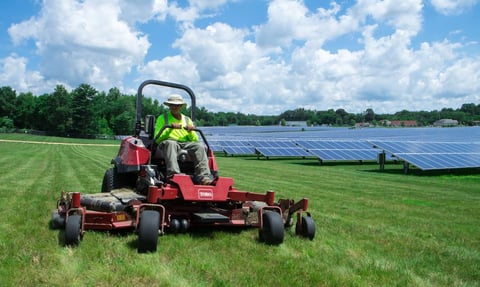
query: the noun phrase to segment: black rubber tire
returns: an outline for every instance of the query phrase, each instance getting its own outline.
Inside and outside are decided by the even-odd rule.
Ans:
[[[261,229],[259,234],[260,240],[264,242],[269,245],[278,245],[282,243],[284,239],[284,225],[283,220],[280,214],[276,212],[270,211],[266,211],[263,215],[263,228]]]
[[[152,210],[145,210],[141,212],[138,233],[138,253],[156,252],[157,249],[158,235],[160,223],[160,215],[158,211]]]
[[[63,216],[58,213],[58,211],[53,211],[52,214],[51,225],[52,229],[63,229],[65,226],[65,215],[63,215]]]
[[[315,224],[311,216],[302,216],[302,225],[300,230],[298,226],[297,226],[296,230],[296,234],[309,239],[312,240],[314,239],[316,230],[315,229]]]
[[[186,233],[188,230],[190,226],[190,224],[188,220],[184,218],[180,220],[180,232],[182,233]]]
[[[75,214],[68,217],[68,221],[66,222],[65,229],[65,245],[70,246],[76,246],[80,243],[81,237],[81,230],[82,216],[80,215]]]
[[[173,218],[172,220],[171,218],[170,225],[169,229],[172,234],[177,234],[179,232],[180,228],[180,224],[181,224],[179,220],[175,218]]]
[[[107,169],[104,175],[103,179],[101,192],[104,193],[108,193],[115,189],[120,188],[120,185],[118,176],[115,169],[114,168],[110,168],[108,169]]]

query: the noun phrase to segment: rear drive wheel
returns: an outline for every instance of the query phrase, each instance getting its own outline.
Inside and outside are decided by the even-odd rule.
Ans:
[[[155,252],[157,251],[158,234],[160,223],[160,216],[159,212],[152,210],[145,210],[141,212],[140,219],[138,234],[138,253]]]
[[[276,212],[270,211],[266,211],[263,215],[263,227],[259,230],[259,234],[260,240],[265,242],[266,244],[273,245],[278,245],[282,243],[284,238],[284,226],[282,218],[280,214]]]
[[[82,216],[80,215],[75,214],[68,217],[68,221],[66,222],[65,231],[65,244],[68,246],[75,246],[79,244],[81,239],[81,228]]]
[[[115,169],[114,168],[111,168],[107,169],[104,175],[103,179],[101,192],[104,193],[108,193],[115,189],[120,188],[119,179]]]
[[[315,237],[315,224],[311,216],[302,216],[302,218],[301,227],[297,222],[296,230],[296,234],[302,236],[311,240]]]

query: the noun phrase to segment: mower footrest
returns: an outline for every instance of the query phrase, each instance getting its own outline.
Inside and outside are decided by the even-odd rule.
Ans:
[[[193,218],[195,222],[206,223],[215,223],[220,222],[222,223],[231,221],[230,220],[230,218],[221,214],[217,213],[194,213],[193,215],[194,217]]]

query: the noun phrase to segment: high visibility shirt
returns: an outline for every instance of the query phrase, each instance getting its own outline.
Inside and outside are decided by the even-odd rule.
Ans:
[[[169,110],[167,113],[159,116],[156,121],[154,136],[156,137],[164,125],[170,125],[174,123],[180,124],[182,128],[178,129],[166,128],[162,133],[157,139],[157,143],[160,143],[161,141],[169,139],[181,142],[188,142],[186,141],[198,142],[199,140],[197,133],[194,131],[189,131],[185,129],[188,125],[193,125],[193,121],[188,117],[182,114],[181,120],[176,119]]]

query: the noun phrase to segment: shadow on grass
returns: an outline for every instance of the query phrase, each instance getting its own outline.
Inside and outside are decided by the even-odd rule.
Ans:
[[[129,229],[107,230],[99,230],[91,229],[85,230],[85,232],[84,236],[88,236],[89,233],[95,233],[104,234],[105,236],[122,237],[126,237],[129,235],[134,233],[134,229],[132,228],[133,229]],[[49,230],[54,231],[58,231],[57,238],[58,245],[62,247],[66,247],[65,240],[65,226],[59,226],[57,222],[56,224],[52,218],[49,222]]]
[[[246,230],[256,229],[255,227],[243,226],[196,226],[191,228],[185,233],[178,233],[170,232],[166,230],[164,235],[159,236],[168,238],[166,239],[175,240],[176,235],[185,234],[189,235],[192,239],[210,239],[215,240],[216,234],[225,233],[237,235]],[[138,237],[137,237],[128,243],[128,247],[132,249],[138,249]]]
[[[303,160],[309,160],[313,161],[318,162],[318,158],[316,157],[300,157],[284,156],[286,157],[278,156],[268,157],[260,156],[260,157],[249,155],[238,155],[232,156],[228,155],[230,156],[225,156],[225,158],[233,158],[245,160],[250,161],[250,160],[255,161],[282,161]]]
[[[254,160],[256,161],[261,160],[272,161],[276,162],[283,161],[287,164],[306,166],[332,167],[337,166],[359,166],[372,167],[372,169],[360,170],[363,172],[381,173],[390,174],[402,174],[416,176],[439,176],[444,175],[461,176],[480,175],[480,168],[443,169],[439,170],[422,170],[413,166],[410,167],[406,173],[401,162],[389,162],[385,164],[385,170],[380,170],[379,164],[375,161],[327,161],[321,162],[316,158],[308,158],[276,157],[267,159],[263,158],[258,159],[255,157],[249,156],[241,158],[248,161]]]
[[[284,162],[287,164],[302,164],[316,166],[320,165],[319,159],[315,158],[303,158],[299,157],[297,158],[287,157],[283,157],[263,158],[264,157],[259,158],[250,156],[251,157],[236,157],[243,160],[248,161],[252,161],[273,162]]]
[[[374,166],[378,165],[377,163],[370,161],[331,161],[321,162],[318,161],[314,162],[292,162],[292,164],[295,164],[307,166],[327,166],[331,167],[338,166]]]
[[[368,170],[364,170],[364,172],[391,174],[396,175],[396,174],[425,177],[432,177],[449,175],[454,176],[474,176],[480,174],[480,168],[451,169],[433,170],[426,170],[424,171],[420,169],[414,167],[410,167],[407,172],[404,170],[402,165],[398,165],[398,168],[394,168],[390,167],[388,169],[380,170],[379,168],[375,169]]]
[[[364,165],[373,165],[377,166],[379,164],[374,161],[360,161],[362,160],[353,161],[347,160],[349,161],[321,161],[317,158],[310,157],[304,158],[300,157],[294,158],[296,157],[275,157],[267,159],[263,158],[258,159],[255,157],[244,157],[241,159],[248,161],[266,161],[279,162],[283,161],[287,164],[301,165],[306,166],[341,166]]]
[[[239,234],[243,231],[246,230],[251,229],[254,227],[238,226],[201,226],[199,227],[192,227],[188,232],[192,238],[215,238],[215,234],[218,233]]]
[[[60,225],[62,224],[58,222],[57,222],[52,218],[51,218],[48,223],[48,226],[49,230],[54,231],[58,231],[57,236],[57,241],[59,246],[64,247],[66,246],[65,241],[65,227]]]

